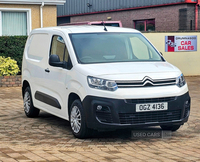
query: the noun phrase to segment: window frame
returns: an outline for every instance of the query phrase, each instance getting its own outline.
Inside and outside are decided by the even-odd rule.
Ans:
[[[65,63],[63,64],[67,63],[67,66],[63,66],[64,69],[71,70],[73,66],[69,52],[67,45],[63,37],[64,36],[62,36],[58,34],[53,34],[51,37],[51,41],[49,49],[49,58],[51,54],[52,56],[51,52],[52,50],[53,40],[54,36],[62,37],[63,40],[65,45],[63,57],[63,61],[59,61],[61,62]],[[66,52],[67,49],[68,57],[68,62],[65,61],[66,57],[65,58]],[[51,66],[50,63],[49,65]]]
[[[58,35],[54,34],[56,35],[52,35],[51,40],[51,44],[49,52],[49,56],[52,55],[52,49],[54,41],[54,37],[57,37],[57,40],[59,36],[60,37],[64,40],[64,39],[63,38],[62,36]],[[64,49],[63,56],[62,57],[62,61],[59,62],[64,62],[65,60],[65,55],[66,45],[65,40],[64,42],[64,46],[65,44]],[[56,53],[56,55],[57,55],[57,54]]]
[[[31,9],[21,8],[0,8],[0,36],[2,36],[2,12],[6,12],[4,11],[9,12],[26,12],[27,16],[27,35],[29,35],[32,29],[32,25],[31,14]]]
[[[151,19],[147,19],[137,20],[133,20],[134,22],[134,29],[136,29],[136,23],[139,22],[143,22],[144,24],[144,31],[147,31],[147,22],[150,21],[154,21],[154,25],[155,23],[155,18]],[[155,30],[154,29],[154,31],[155,31]]]

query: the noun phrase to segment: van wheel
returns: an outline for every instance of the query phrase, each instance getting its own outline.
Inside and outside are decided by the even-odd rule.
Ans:
[[[82,105],[80,100],[78,99],[76,99],[72,104],[70,110],[70,123],[72,131],[74,136],[81,139],[84,138],[88,137],[88,136],[90,133],[90,129],[87,128],[85,116],[84,114]]]
[[[162,125],[160,126],[162,130],[166,130],[173,131],[173,132],[178,130],[180,127],[180,125],[172,125],[170,126]]]
[[[24,106],[24,111],[27,117],[37,117],[39,114],[40,110],[34,107],[33,105],[31,93],[30,87],[27,87],[24,92],[24,96],[23,100]]]

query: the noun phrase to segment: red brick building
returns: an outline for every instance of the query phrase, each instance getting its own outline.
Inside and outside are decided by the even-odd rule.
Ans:
[[[108,0],[89,0],[91,1],[83,0],[68,0],[64,6],[58,6],[58,24],[63,23],[71,22],[92,21],[98,21],[110,19],[114,21],[117,20],[121,20],[123,27],[135,28],[142,31],[167,31],[190,30],[200,30],[200,11],[199,6],[200,0],[146,0]]]

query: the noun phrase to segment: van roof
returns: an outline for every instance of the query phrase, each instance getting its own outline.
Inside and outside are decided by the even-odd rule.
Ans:
[[[68,26],[61,26],[53,27],[41,28],[35,29],[30,33],[46,32],[50,31],[57,30],[67,33],[86,33],[103,32],[101,33],[108,32],[133,32],[138,33],[140,32],[134,29],[126,28],[113,27],[107,26],[106,27],[107,31],[104,30],[104,26],[86,25],[72,25]]]

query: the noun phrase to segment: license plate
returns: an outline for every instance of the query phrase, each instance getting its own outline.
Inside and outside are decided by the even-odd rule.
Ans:
[[[168,103],[167,102],[163,102],[161,103],[152,103],[140,104],[136,104],[136,112],[140,112],[153,111],[157,111],[168,110]]]

